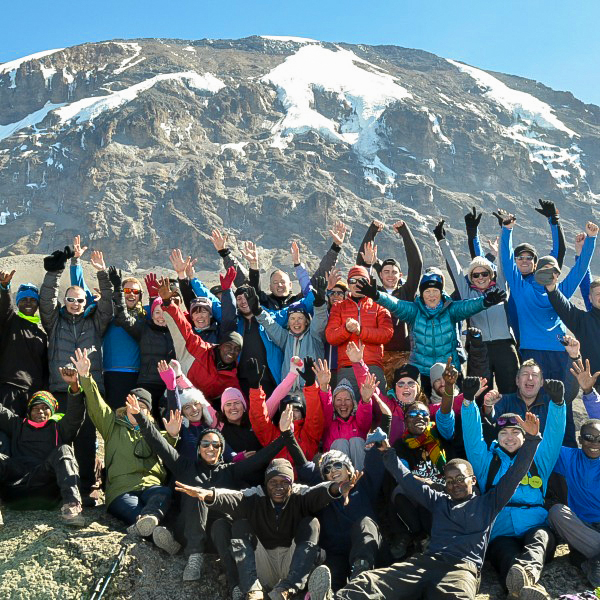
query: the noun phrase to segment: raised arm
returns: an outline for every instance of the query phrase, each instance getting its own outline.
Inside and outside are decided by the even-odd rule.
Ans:
[[[586,239],[584,242],[580,258],[575,263],[567,275],[559,285],[559,288],[566,298],[570,299],[575,292],[589,267],[595,248],[596,239],[598,231],[598,226],[589,221],[586,225]]]
[[[281,400],[282,400],[287,396],[297,380],[298,375],[297,368],[302,368],[303,364],[299,357],[292,357],[290,364],[290,370],[283,380],[275,389],[271,395],[266,401],[266,406],[268,414],[271,419],[275,416],[279,408]]]
[[[357,265],[369,267],[373,266],[373,267],[378,274],[381,270],[381,261],[377,260],[373,265],[367,264],[362,256],[368,243],[373,242],[377,234],[383,230],[386,226],[380,221],[374,220],[370,225],[366,232],[357,252],[356,263]]]
[[[170,445],[152,422],[148,418],[142,410],[135,414],[135,418],[140,428],[143,438],[153,451],[163,462],[168,469],[172,471],[176,470],[176,463],[179,458],[179,454],[172,445]]]
[[[236,277],[234,283],[236,287],[242,286],[247,279],[247,275],[237,260],[232,255],[230,249],[226,246],[227,236],[222,234],[217,228],[211,232],[211,240],[216,250],[223,260],[223,263],[226,269],[233,266],[236,270]]]
[[[393,226],[394,230],[399,234],[403,241],[407,260],[407,274],[404,286],[406,297],[412,299],[417,293],[423,267],[423,260],[421,252],[413,235],[407,224],[403,221],[398,221]]]
[[[453,280],[456,285],[461,298],[463,299],[468,298],[469,286],[463,274],[463,269],[455,254],[451,248],[446,238],[444,238],[437,242],[448,267],[453,276]]]

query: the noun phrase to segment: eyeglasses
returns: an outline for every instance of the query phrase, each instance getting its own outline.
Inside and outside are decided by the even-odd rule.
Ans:
[[[504,427],[508,425],[510,425],[517,426],[518,424],[516,417],[500,417],[496,420],[496,424],[500,427]]]
[[[446,478],[445,481],[447,485],[459,485],[465,483],[466,480],[472,477],[473,476],[468,476],[466,477],[461,475],[454,478]]]
[[[217,441],[213,441],[203,440],[200,443],[200,447],[204,448],[208,448],[212,446],[212,448],[217,449],[221,448],[221,443]]]
[[[594,436],[591,434],[587,433],[583,433],[581,436],[583,440],[589,443],[600,443],[600,435],[596,436]]]
[[[82,304],[85,302],[85,298],[78,298],[70,297],[66,297],[65,300],[70,303],[77,303]]]
[[[482,272],[472,273],[472,277],[473,279],[477,279],[481,278],[490,277],[490,273],[486,271],[487,272]]]
[[[332,470],[340,470],[345,466],[342,462],[336,461],[326,466],[323,470],[323,474],[325,475],[329,474]]]
[[[406,387],[411,388],[415,388],[417,384],[416,383],[415,381],[404,382],[398,381],[396,384],[397,387],[401,388]]]
[[[349,278],[348,281],[349,284],[356,284],[360,281],[364,281],[364,278]]]
[[[328,291],[327,294],[329,296],[345,296],[345,293],[347,292],[341,291],[331,290],[333,291]]]
[[[427,411],[423,410],[411,410],[405,415],[408,417],[415,418],[419,416],[425,418],[429,417],[429,413]]]
[[[527,261],[527,262],[535,260],[533,256],[525,255],[521,255],[517,257],[516,256],[516,260],[521,261]]]
[[[141,294],[141,290],[133,288],[123,288],[123,292],[126,294],[142,295]]]

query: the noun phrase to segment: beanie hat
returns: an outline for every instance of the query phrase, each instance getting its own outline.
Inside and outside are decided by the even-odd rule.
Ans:
[[[348,273],[347,279],[354,278],[364,278],[368,280],[370,279],[369,274],[367,270],[364,266],[354,265],[356,266],[351,267]]]
[[[444,363],[438,362],[433,365],[430,369],[430,380],[432,384],[443,376],[446,366]]]
[[[248,410],[247,409],[247,403],[242,393],[239,389],[229,387],[224,390],[221,396],[221,410],[223,411],[224,407],[227,402],[234,401],[240,401],[244,407],[244,411]]]
[[[499,431],[505,428],[513,428],[518,429],[525,435],[525,431],[522,426],[515,423],[510,423],[508,420],[512,420],[519,415],[513,413],[505,413],[501,415],[496,419],[497,431]],[[500,421],[503,419],[507,419],[506,424],[500,425],[498,421]]]
[[[44,404],[50,408],[52,415],[54,415],[58,409],[58,402],[54,396],[50,392],[46,391],[39,391],[34,393],[28,403],[27,410],[28,415],[32,407],[36,404]]]
[[[150,412],[152,409],[152,397],[150,393],[143,388],[139,387],[131,390],[129,393],[137,398],[138,401],[144,403],[147,407]]]
[[[294,480],[294,472],[290,461],[284,458],[277,458],[272,460],[265,472],[265,484],[267,484],[269,480],[277,476],[286,477],[292,484]]]
[[[306,308],[302,302],[295,302],[288,306],[287,312],[288,318],[293,313],[300,313],[304,315],[310,325],[311,317]]]
[[[342,289],[347,292],[348,290],[348,286],[346,282],[342,280],[338,280],[333,287],[338,287]]]
[[[357,407],[357,402],[354,390],[350,381],[346,378],[341,378],[343,379],[339,381],[332,394],[332,399],[335,399],[336,395],[341,391],[345,390],[345,391],[349,392],[354,406],[355,411]]]
[[[401,378],[412,378],[415,382],[420,383],[420,374],[419,369],[415,366],[407,363],[398,368],[394,371],[393,383],[394,387]]]
[[[195,404],[199,402],[203,404],[207,404],[207,401],[202,391],[196,388],[192,387],[192,388],[183,389],[179,394],[180,404],[182,408],[187,405]]]
[[[527,252],[533,255],[534,262],[537,262],[538,257],[535,247],[527,243],[523,243],[516,246],[514,250],[514,256],[517,257],[523,253]]]
[[[15,303],[16,301],[17,306],[22,299],[27,298],[34,298],[39,304],[39,291],[38,287],[31,283],[27,283],[20,285],[17,291],[16,298]]]
[[[435,288],[442,292],[444,288],[444,276],[442,272],[438,268],[432,267],[428,267],[425,271],[421,279],[419,286],[419,292],[421,296],[425,289]]]
[[[554,275],[562,273],[560,267],[556,258],[552,256],[543,256],[537,262],[534,273],[534,278],[537,283],[544,286],[551,284],[554,280]]]
[[[393,266],[397,268],[401,273],[401,268],[400,264],[396,259],[392,258],[387,258],[381,263],[381,267],[383,270],[383,267],[388,266]]]
[[[163,301],[161,297],[156,297],[158,298],[155,298],[153,302],[152,302],[150,315],[152,316],[157,306],[161,306],[163,305]]]
[[[190,316],[196,310],[205,309],[212,317],[212,302],[208,298],[204,297],[198,297],[191,300],[190,305]]]
[[[336,449],[332,449],[323,454],[319,463],[319,469],[322,477],[325,478],[324,471],[326,467],[336,462],[341,462],[348,470],[351,477],[354,474],[355,470],[351,460],[344,452]]]
[[[224,334],[222,338],[220,344],[224,343],[229,341],[234,343],[243,348],[243,337],[236,331],[231,331]]]
[[[472,272],[477,268],[485,269],[490,272],[490,277],[492,278],[495,276],[496,270],[494,265],[484,257],[476,256],[467,267],[467,275],[470,282],[473,283],[472,276]]]
[[[283,410],[289,405],[295,406],[300,410],[302,414],[302,418],[305,418],[306,414],[306,407],[301,394],[298,392],[292,392],[286,396],[281,400],[280,405],[281,410]]]
[[[203,438],[208,434],[215,434],[218,438],[220,442],[221,446],[220,454],[218,459],[221,460],[225,449],[226,443],[225,439],[222,434],[218,429],[214,428],[207,428],[202,430],[198,439],[198,443],[197,448],[199,453],[200,448],[200,444]]]
[[[249,289],[249,286],[245,285],[239,287],[235,290],[234,295],[236,298],[241,295],[245,293],[248,293]]]
[[[216,286],[212,286],[209,291],[214,295],[216,296],[221,293],[223,292],[222,287],[221,285],[214,285]]]

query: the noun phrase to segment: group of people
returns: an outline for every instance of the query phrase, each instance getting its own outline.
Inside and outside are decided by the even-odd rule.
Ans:
[[[599,227],[589,221],[575,240],[575,265],[561,278],[566,246],[559,213],[552,202],[541,201],[537,212],[548,220],[552,238],[551,253],[541,257],[530,243],[512,244],[516,217],[499,209],[494,215],[502,231],[485,256],[477,229],[482,216],[475,208],[464,217],[471,260],[464,269],[450,245],[443,220],[432,230],[455,290],[450,295],[441,266],[424,267],[421,253],[407,223],[398,220],[390,229],[402,240],[408,265],[405,272],[396,258],[378,258],[376,237],[387,225],[373,220],[345,277],[336,263],[348,231],[340,221],[331,230],[332,243],[312,275],[303,263],[299,243],[291,243],[291,256],[300,291],[295,294],[289,273],[279,268],[270,273],[268,290],[262,288],[257,247],[246,241],[241,264],[218,229],[210,237],[225,267],[213,287],[195,277],[195,261],[175,248],[169,257],[177,278],[146,276],[144,282],[106,265],[101,251],[89,252],[98,283],[85,282],[81,261],[88,250],[77,235],[72,244],[45,258],[43,284],[20,284],[13,301],[11,283],[15,272],[0,272],[0,498],[8,507],[59,507],[62,520],[77,527],[85,523],[84,507],[97,505],[101,487],[107,511],[126,525],[128,535],[147,539],[169,554],[186,553],[185,582],[202,578],[205,552],[218,553],[231,598],[284,600],[307,591],[312,600],[331,598],[475,598],[484,561],[490,560],[510,597],[531,600],[550,598],[539,581],[545,563],[551,560],[558,540],[569,544],[572,562],[581,568],[594,588],[600,585],[600,353],[600,282],[589,273]],[[588,418],[576,433],[572,402],[581,389]],[[69,281],[64,297],[58,291],[70,260]],[[578,308],[570,299],[579,288],[586,307]],[[97,450],[97,433],[103,439],[103,457]]]

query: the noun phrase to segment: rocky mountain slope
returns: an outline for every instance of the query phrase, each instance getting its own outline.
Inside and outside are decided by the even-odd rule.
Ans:
[[[219,262],[207,236],[215,225],[226,229],[234,245],[251,238],[260,245],[262,266],[291,264],[285,248],[289,239],[302,237],[310,244],[309,263],[328,247],[326,231],[338,216],[354,227],[353,242],[357,244],[372,217],[391,222],[403,217],[414,229],[428,262],[440,262],[430,231],[440,215],[446,218],[460,252],[466,253],[462,215],[474,204],[488,213],[482,222],[483,233],[494,237],[499,229],[491,213],[498,205],[517,213],[520,226],[514,237],[537,243],[543,255],[549,248],[547,224],[532,209],[538,198],[552,199],[559,205],[570,243],[588,218],[597,218],[600,195],[600,108],[530,80],[499,73],[490,73],[421,51],[397,47],[322,43],[306,39],[257,36],[239,40],[161,40],[108,41],[43,52],[0,65],[0,254],[46,253],[68,242],[75,232],[108,254],[110,261],[131,269],[166,263],[165,251],[175,245],[200,258],[199,268],[213,269]],[[390,232],[381,234],[380,253],[403,256]],[[348,249],[343,261],[352,260]]]

